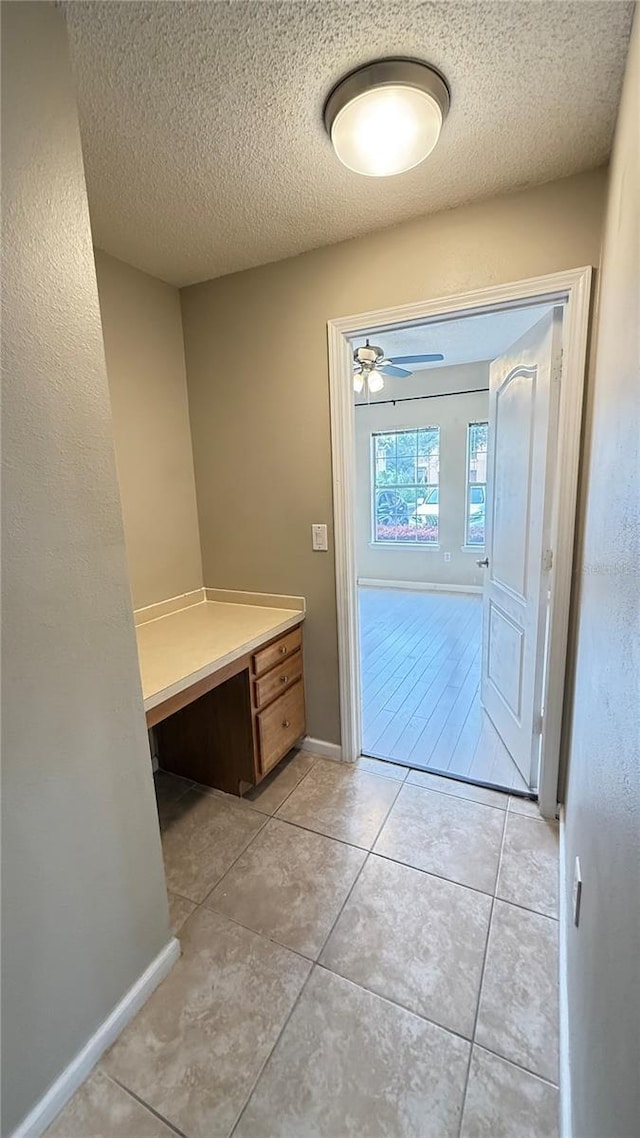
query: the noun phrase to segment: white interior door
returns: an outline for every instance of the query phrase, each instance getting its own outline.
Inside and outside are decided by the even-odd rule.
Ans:
[[[534,785],[540,748],[545,635],[552,555],[548,549],[561,361],[562,307],[553,308],[502,356],[493,362],[490,369],[486,555],[484,587],[481,702],[528,785]]]

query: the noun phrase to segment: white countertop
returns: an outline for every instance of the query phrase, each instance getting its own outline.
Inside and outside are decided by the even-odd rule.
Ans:
[[[145,712],[207,676],[302,622],[306,613],[299,609],[261,606],[257,604],[226,603],[207,600],[138,625],[136,632]]]

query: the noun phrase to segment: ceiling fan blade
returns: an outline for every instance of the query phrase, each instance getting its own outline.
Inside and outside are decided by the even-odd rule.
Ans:
[[[444,356],[438,353],[425,354],[408,355],[389,358],[391,363],[398,364],[412,364],[442,361]]]
[[[380,366],[376,369],[387,375],[399,377],[407,377],[413,374],[409,371],[395,366],[389,363]]]

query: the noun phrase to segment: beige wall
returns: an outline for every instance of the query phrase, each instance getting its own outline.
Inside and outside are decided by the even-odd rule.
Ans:
[[[640,107],[640,26],[636,18],[612,162],[607,208],[586,447],[586,509],[582,524],[578,572],[577,655],[575,663],[574,709],[566,800],[566,903],[570,913],[574,858],[580,857],[583,880],[583,900],[579,928],[568,922],[567,947],[573,1134],[582,1138],[628,1138],[638,1132],[640,1115],[640,737],[640,516],[638,511],[640,476],[640,185],[638,111]]]
[[[416,220],[389,230],[188,288],[181,291],[204,575],[207,585],[304,594],[308,599],[307,654],[309,734],[335,742],[339,741],[337,646],[333,544],[328,554],[311,552],[310,523],[332,520],[326,321],[330,318],[458,292],[586,264],[597,264],[606,173],[598,171]]]
[[[2,1133],[7,1136],[42,1096],[169,939],[167,903],[134,636],[111,432],[111,420],[77,118],[61,10],[49,3],[2,4],[3,346],[3,752]]]
[[[113,421],[113,428],[133,604],[137,608],[198,588],[203,584],[189,420],[179,295],[176,289],[96,249],[96,267]]]
[[[486,419],[488,415],[488,393],[480,391],[476,394],[445,395],[418,401],[361,404],[355,410],[357,574],[359,578],[481,587],[483,573],[476,565],[476,559],[484,555],[482,549],[469,552],[463,549],[465,537],[466,465],[467,430],[468,422]],[[372,543],[372,485],[371,432],[425,426],[440,427],[439,548],[390,548]],[[479,363],[443,368],[434,368],[414,376],[412,394],[463,391],[489,387],[489,363]],[[448,563],[443,559],[446,551],[452,557]]]

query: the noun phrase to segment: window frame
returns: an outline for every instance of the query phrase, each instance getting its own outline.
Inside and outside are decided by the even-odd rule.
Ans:
[[[486,544],[486,517],[487,495],[487,482],[470,481],[471,455],[471,432],[473,427],[482,426],[487,427],[487,452],[488,450],[488,439],[489,421],[484,419],[467,422],[465,454],[465,483],[464,506],[464,543],[462,547],[463,551],[474,552],[478,550],[484,551]],[[482,543],[470,542],[469,535],[470,515],[469,517],[470,493],[473,486],[484,486],[485,519],[484,534],[484,539]]]
[[[440,492],[440,460],[441,428],[439,424],[426,424],[417,427],[409,426],[402,426],[385,429],[378,429],[370,431],[370,491],[369,498],[370,520],[370,547],[390,549],[397,548],[405,550],[437,551],[440,547],[440,516],[438,511],[438,537],[436,541],[402,540],[387,540],[376,538],[377,517],[377,493],[385,488],[376,485],[376,437],[383,435],[397,435],[411,433],[417,434],[422,431],[436,431],[438,439],[438,483],[405,483],[404,488],[412,490],[425,489],[429,490],[436,489]],[[388,490],[397,491],[402,487],[398,484],[388,486]]]

